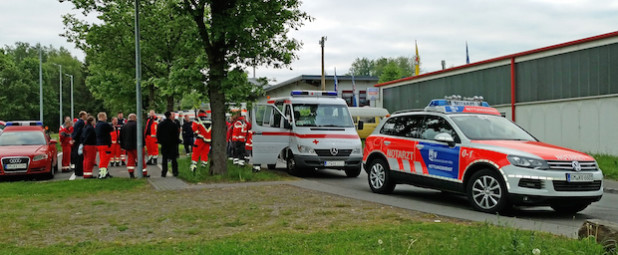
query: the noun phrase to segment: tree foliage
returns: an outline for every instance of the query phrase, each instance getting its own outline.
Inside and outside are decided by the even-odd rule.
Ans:
[[[207,85],[207,93],[209,97],[213,120],[213,138],[212,150],[213,154],[211,170],[215,173],[226,173],[225,136],[225,124],[226,100],[228,96],[238,90],[239,81],[244,79],[240,70],[251,66],[264,65],[273,66],[277,68],[286,67],[296,58],[295,51],[301,47],[301,42],[288,37],[287,33],[292,29],[297,30],[307,21],[312,19],[309,15],[299,9],[301,3],[297,0],[279,0],[265,1],[243,0],[183,0],[180,6],[185,12],[195,22],[194,26],[199,34],[200,47],[207,56],[208,67],[204,81]]]
[[[374,60],[363,57],[364,58],[356,58],[351,66],[350,73],[356,76],[377,76],[380,82],[385,82],[402,78],[412,76],[414,72],[413,67],[413,59],[403,56],[395,58],[389,58],[381,57]]]
[[[43,120],[45,125],[49,126],[51,130],[58,130],[60,120],[59,109],[59,94],[60,78],[59,67],[53,64],[62,65],[63,79],[63,116],[71,116],[70,78],[63,74],[69,74],[74,76],[74,107],[76,112],[82,109],[94,112],[103,110],[99,101],[95,100],[84,84],[85,74],[83,64],[75,58],[64,48],[56,49],[50,46],[48,47],[32,46],[27,43],[18,42],[13,46],[6,46],[0,50],[0,85],[2,89],[0,96],[0,120],[39,120],[39,47],[42,53],[43,95]]]

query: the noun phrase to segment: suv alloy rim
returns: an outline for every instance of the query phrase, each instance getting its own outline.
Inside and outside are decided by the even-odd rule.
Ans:
[[[380,188],[384,185],[385,179],[385,174],[384,167],[380,164],[374,164],[371,168],[370,175],[371,185],[375,188],[379,189]]]
[[[472,189],[472,196],[476,204],[480,207],[484,209],[489,209],[493,208],[498,205],[502,195],[502,191],[499,183],[496,179],[491,176],[486,175],[481,177],[474,181]]]

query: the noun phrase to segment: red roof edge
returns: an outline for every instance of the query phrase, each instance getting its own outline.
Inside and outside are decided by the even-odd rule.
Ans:
[[[613,32],[595,36],[577,40],[568,42],[545,47],[499,57],[482,61],[459,66],[427,73],[421,74],[417,76],[406,77],[400,79],[382,83],[376,84],[375,83],[374,87],[380,87],[400,82],[407,81],[438,74],[466,68],[480,65],[504,60],[542,52],[556,49],[580,44],[589,42],[613,37],[618,36],[618,31]]]

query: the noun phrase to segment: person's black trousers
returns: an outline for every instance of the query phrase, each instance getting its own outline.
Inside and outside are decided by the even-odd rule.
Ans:
[[[174,176],[178,176],[178,165],[176,157],[169,158],[168,159],[164,153],[162,156],[162,171],[161,176],[164,177],[167,175],[168,169],[168,160],[172,162],[172,172]]]
[[[74,175],[79,176],[83,176],[83,162],[84,158],[82,153],[80,156],[78,152],[79,148],[79,144],[73,144],[71,150],[71,163],[75,165]]]

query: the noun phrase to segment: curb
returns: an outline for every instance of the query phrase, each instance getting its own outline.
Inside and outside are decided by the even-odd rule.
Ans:
[[[618,194],[618,189],[614,188],[604,188],[604,193]]]

